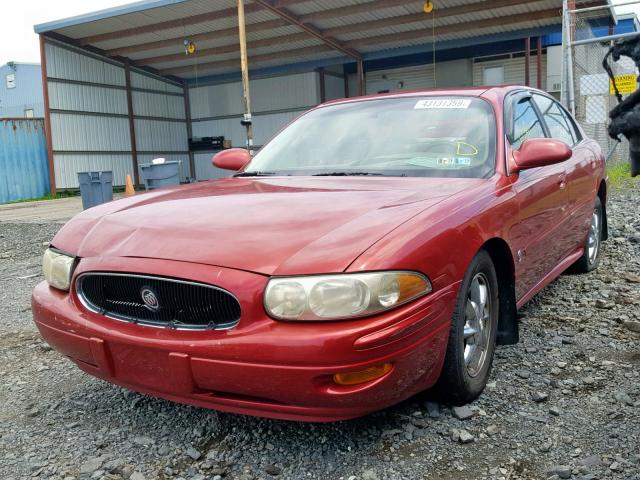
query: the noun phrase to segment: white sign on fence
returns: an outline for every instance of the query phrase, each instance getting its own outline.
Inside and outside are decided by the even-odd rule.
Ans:
[[[600,74],[581,75],[580,79],[580,95],[586,96],[595,95],[609,95],[609,76],[605,73]]]
[[[607,123],[608,119],[607,101],[608,97],[606,96],[601,96],[591,95],[586,98],[585,113],[585,123],[590,124],[596,124]]]

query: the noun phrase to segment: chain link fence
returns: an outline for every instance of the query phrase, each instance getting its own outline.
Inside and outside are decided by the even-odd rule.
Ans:
[[[609,122],[608,112],[618,103],[611,89],[609,78],[601,63],[611,45],[611,40],[597,40],[612,34],[609,10],[587,8],[593,5],[590,0],[578,0],[574,2],[565,2],[563,22],[563,81],[563,102],[572,112],[588,136],[599,142],[606,156],[610,154],[610,162],[626,162],[628,158],[628,143],[625,139],[620,143],[609,137],[607,130]],[[637,74],[634,63],[628,57],[623,57],[620,61],[612,64],[613,73],[621,82],[628,81],[631,74],[634,87]]]

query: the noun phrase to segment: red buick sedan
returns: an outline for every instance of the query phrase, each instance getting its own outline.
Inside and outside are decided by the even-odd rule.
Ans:
[[[487,381],[496,345],[518,342],[517,309],[569,267],[586,273],[598,265],[601,241],[607,237],[604,156],[561,105],[546,93],[518,86],[404,93],[335,101],[305,113],[269,142],[252,160],[245,150],[233,149],[216,155],[214,165],[240,172],[228,178],[155,191],[96,207],[75,216],[55,237],[43,260],[45,279],[33,292],[33,317],[44,339],[90,374],[127,388],[178,402],[225,411],[284,419],[328,421],[352,418],[390,406],[428,388],[434,388],[444,401],[462,405],[480,395]]]

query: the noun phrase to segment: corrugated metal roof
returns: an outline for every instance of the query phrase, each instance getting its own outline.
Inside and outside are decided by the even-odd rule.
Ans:
[[[34,27],[37,33],[54,33],[80,44],[88,42],[91,46],[118,56],[127,56],[139,65],[150,66],[160,71],[191,79],[207,74],[239,71],[239,65],[230,65],[239,56],[238,49],[232,48],[237,42],[236,0],[148,0],[142,2]],[[326,31],[338,42],[363,54],[423,45],[427,51],[432,47],[434,26],[436,30],[436,45],[446,42],[546,27],[561,24],[561,0],[534,0],[528,1],[506,0],[437,0],[432,15],[422,12],[424,1],[374,0],[281,0],[278,4],[289,13],[322,32]],[[345,56],[341,51],[315,48],[325,42],[272,11],[255,2],[246,4],[250,67],[254,69]],[[202,55],[179,57],[183,52],[183,39],[193,37]],[[184,66],[178,74],[170,71]],[[170,58],[159,58],[167,55],[177,55]]]

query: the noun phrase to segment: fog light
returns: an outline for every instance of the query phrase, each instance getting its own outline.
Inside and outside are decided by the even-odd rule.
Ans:
[[[334,374],[333,379],[336,384],[343,385],[354,385],[364,383],[381,377],[388,373],[392,368],[392,363],[386,363],[369,367],[363,370]]]

